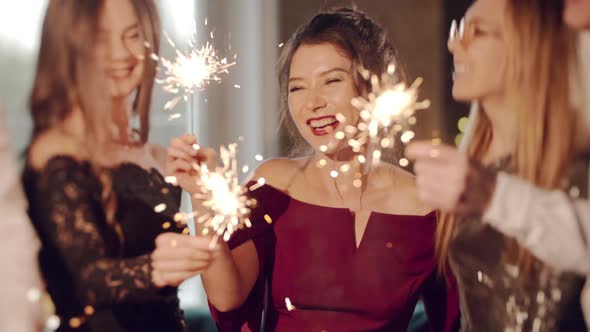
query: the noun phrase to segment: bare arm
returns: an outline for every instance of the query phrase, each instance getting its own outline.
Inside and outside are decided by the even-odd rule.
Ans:
[[[202,273],[201,278],[210,303],[218,310],[224,312],[233,310],[241,306],[247,299],[259,275],[259,268],[260,264],[254,243],[251,239],[231,250],[225,242],[220,240],[218,244],[221,248],[216,253],[212,263],[206,271]],[[199,190],[195,180],[198,175],[197,164],[207,164],[212,170],[216,165],[216,155],[213,150],[204,148],[197,150],[193,147],[197,142],[193,136],[185,135],[172,140],[168,149],[167,168],[169,175],[175,176],[178,184],[191,194]],[[201,200],[193,197],[191,203],[197,215],[202,215],[204,211]],[[202,236],[202,225],[196,224],[197,236]]]

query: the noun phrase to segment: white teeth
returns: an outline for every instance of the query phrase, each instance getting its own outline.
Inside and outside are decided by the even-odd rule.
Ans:
[[[325,119],[316,120],[312,120],[310,121],[310,125],[315,129],[321,128],[330,125],[337,123],[337,120],[334,118],[323,118]]]

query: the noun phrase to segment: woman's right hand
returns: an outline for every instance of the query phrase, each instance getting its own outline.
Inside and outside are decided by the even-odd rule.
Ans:
[[[166,171],[167,175],[174,176],[179,186],[186,191],[190,193],[195,193],[199,191],[197,180],[199,175],[199,170],[201,166],[205,165],[210,169],[217,167],[217,153],[212,148],[195,148],[197,145],[197,138],[189,134],[185,134],[172,140],[167,150]]]
[[[220,245],[218,244],[212,247],[210,238],[201,236],[195,237],[188,235],[173,233],[162,233],[156,239],[156,248],[152,254],[152,281],[156,287],[161,287],[170,286],[177,287],[185,280],[206,271],[211,264],[220,252]]]

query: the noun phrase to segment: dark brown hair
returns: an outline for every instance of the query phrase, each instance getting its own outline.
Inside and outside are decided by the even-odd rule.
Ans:
[[[351,59],[353,66],[353,76],[358,93],[366,96],[370,91],[370,83],[362,77],[361,71],[367,70],[372,74],[381,75],[391,63],[397,66],[398,79],[403,80],[404,76],[399,64],[395,50],[390,42],[384,29],[365,14],[355,9],[347,8],[336,8],[315,15],[312,19],[297,30],[283,47],[278,63],[278,68],[281,111],[281,122],[285,127],[291,137],[301,137],[291,121],[285,121],[290,117],[288,107],[288,82],[290,74],[290,68],[293,56],[300,46],[326,43],[335,46]]]

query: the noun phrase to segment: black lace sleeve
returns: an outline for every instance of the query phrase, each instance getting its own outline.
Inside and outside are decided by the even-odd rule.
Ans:
[[[121,258],[118,254],[118,249],[121,245],[116,236],[117,232],[106,221],[104,209],[100,199],[103,188],[87,162],[80,162],[68,157],[56,157],[49,161],[46,167],[35,175],[27,185],[25,177],[25,184],[29,193],[31,216],[47,250],[54,251],[64,267],[71,275],[77,294],[85,304],[97,307],[115,303],[144,301],[158,297],[158,289],[151,283],[151,261],[150,254],[129,258]]]

